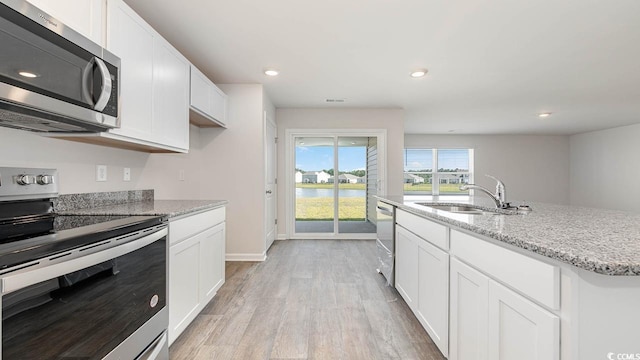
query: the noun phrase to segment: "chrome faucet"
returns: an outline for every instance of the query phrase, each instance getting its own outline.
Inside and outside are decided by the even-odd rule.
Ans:
[[[493,176],[487,174],[486,176],[493,179],[497,181],[495,194],[489,190],[481,186],[473,184],[467,184],[460,186],[459,190],[467,190],[474,189],[479,190],[485,193],[495,202],[496,208],[504,209],[509,207],[509,203],[506,202],[506,189],[504,183],[498,179]]]

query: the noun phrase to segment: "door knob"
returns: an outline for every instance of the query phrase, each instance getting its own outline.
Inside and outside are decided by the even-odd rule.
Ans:
[[[271,190],[267,190],[266,193],[267,194],[272,194],[272,191]]]

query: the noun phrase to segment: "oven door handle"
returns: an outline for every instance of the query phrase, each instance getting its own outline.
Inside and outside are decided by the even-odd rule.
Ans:
[[[134,360],[154,360],[158,359],[160,354],[164,352],[164,348],[167,347],[167,331],[164,331],[145,351]]]
[[[80,255],[74,258],[66,258],[62,261],[46,266],[39,267],[32,269],[27,268],[6,276],[2,280],[2,294],[8,293],[51,279],[101,263],[135,251],[156,241],[168,235],[167,227],[136,240],[129,242],[87,255]]]

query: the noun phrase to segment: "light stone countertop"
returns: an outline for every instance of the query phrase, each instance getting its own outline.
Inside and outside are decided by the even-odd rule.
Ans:
[[[105,206],[75,209],[70,209],[56,212],[60,215],[129,215],[133,216],[138,215],[149,215],[175,217],[205,210],[214,209],[225,205],[229,202],[225,200],[152,200],[148,201],[137,201]]]
[[[421,200],[400,196],[378,196],[380,200],[422,217],[435,219],[453,226],[471,231],[586,270],[606,275],[640,275],[640,214],[628,212],[572,206],[541,203],[529,203],[533,211],[527,214],[507,215],[473,215],[457,214],[425,207],[415,203],[425,203],[454,205],[464,203],[470,203],[490,210],[495,208],[489,198],[479,197],[459,201],[434,198],[426,200]]]

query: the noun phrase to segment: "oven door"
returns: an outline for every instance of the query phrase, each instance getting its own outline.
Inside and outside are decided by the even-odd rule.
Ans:
[[[132,359],[153,353],[156,359],[167,358],[165,331],[167,327],[166,294],[167,225],[161,225],[154,231],[142,231],[138,238],[128,239],[121,237],[21,265],[21,269],[2,275],[2,359]]]

